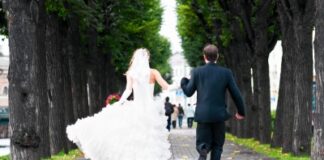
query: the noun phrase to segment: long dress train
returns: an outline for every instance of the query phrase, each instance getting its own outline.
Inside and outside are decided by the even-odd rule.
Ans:
[[[135,82],[133,87],[134,95],[134,101],[126,101],[123,105],[117,104],[109,105],[96,114],[92,116],[77,120],[75,124],[68,126],[66,132],[69,139],[78,145],[85,155],[86,158],[90,158],[92,160],[167,160],[171,157],[170,146],[168,139],[168,133],[165,127],[167,121],[164,115],[159,114],[160,110],[157,103],[153,101],[153,84],[143,84]]]

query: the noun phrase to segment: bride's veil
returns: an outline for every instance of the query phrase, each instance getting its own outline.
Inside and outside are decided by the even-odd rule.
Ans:
[[[147,49],[141,48],[135,51],[133,56],[129,70],[127,71],[127,75],[128,75],[132,78],[133,82],[134,100],[135,101],[145,103],[149,100],[153,98],[153,97],[149,83],[150,74],[149,57],[149,52]]]
[[[141,48],[135,51],[132,59],[130,67],[127,73],[129,75],[135,80],[142,83],[148,83],[149,81],[150,72],[149,59],[149,53],[147,49]]]

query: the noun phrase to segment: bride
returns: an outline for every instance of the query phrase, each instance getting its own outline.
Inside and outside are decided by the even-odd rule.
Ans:
[[[140,48],[135,51],[131,60],[129,69],[126,73],[127,81],[126,88],[120,100],[112,105],[109,105],[100,112],[94,115],[78,120],[75,124],[68,126],[66,130],[68,138],[78,146],[86,156],[84,157],[93,160],[167,160],[171,157],[171,153],[169,149],[170,145],[167,139],[168,133],[165,127],[166,117],[159,114],[159,110],[153,99],[153,92],[155,81],[164,89],[170,88],[169,84],[163,79],[158,71],[149,67],[149,59],[150,55],[148,49]],[[131,94],[132,90],[134,94],[134,101],[127,101],[127,97]]]

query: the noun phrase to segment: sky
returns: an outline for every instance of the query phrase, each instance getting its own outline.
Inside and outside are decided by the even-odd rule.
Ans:
[[[173,53],[182,51],[181,44],[181,40],[178,34],[176,26],[177,24],[176,4],[176,0],[161,0],[161,4],[164,9],[163,16],[162,26],[161,27],[160,34],[168,38],[171,43],[171,49]]]

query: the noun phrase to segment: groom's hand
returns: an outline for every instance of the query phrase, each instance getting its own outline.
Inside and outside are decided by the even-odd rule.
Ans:
[[[186,85],[189,83],[189,79],[185,77],[181,79],[181,86]]]
[[[235,116],[236,119],[239,120],[243,120],[244,118],[244,116],[243,116],[238,113],[236,113]]]

